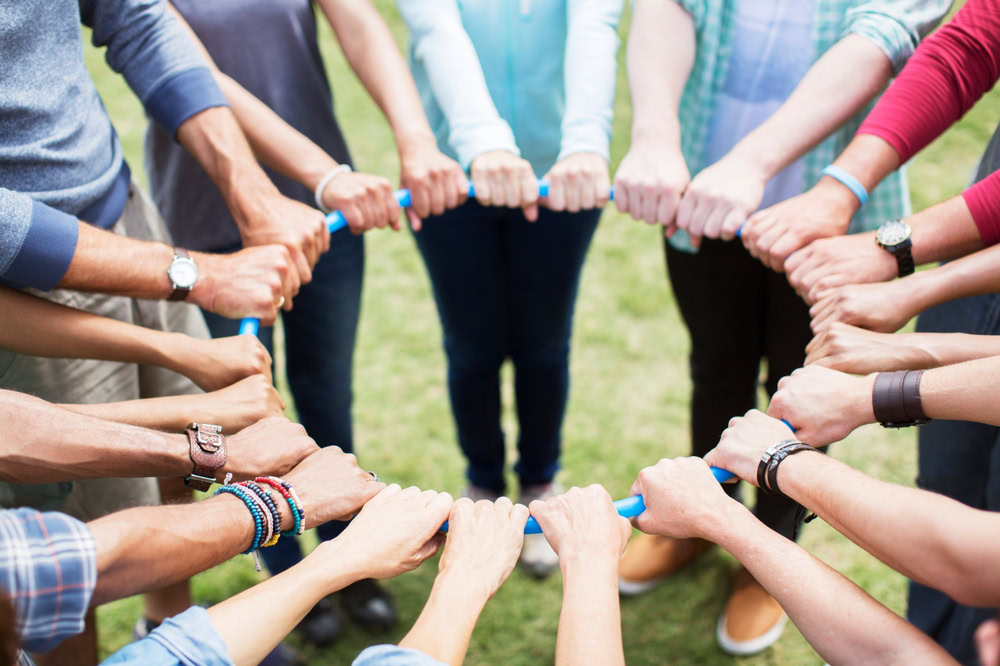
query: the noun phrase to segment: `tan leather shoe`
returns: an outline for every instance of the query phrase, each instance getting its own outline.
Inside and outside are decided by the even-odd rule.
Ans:
[[[730,655],[743,656],[757,654],[772,645],[781,637],[787,617],[780,605],[752,575],[741,566],[735,578],[734,588],[725,610],[719,619],[717,627],[717,639],[721,648]]]
[[[639,534],[630,541],[621,560],[619,572],[619,593],[626,596],[637,595],[651,590],[657,584],[685,566],[704,553],[713,544],[700,539],[683,539]]]

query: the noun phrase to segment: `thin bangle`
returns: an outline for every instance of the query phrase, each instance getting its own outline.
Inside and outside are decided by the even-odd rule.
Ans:
[[[869,197],[868,192],[862,183],[845,169],[832,164],[822,170],[822,174],[833,178],[852,191],[859,201],[862,207],[865,205]]]
[[[323,201],[323,193],[326,187],[333,179],[342,174],[352,172],[352,167],[347,164],[340,164],[325,175],[316,187],[314,191],[314,199],[317,206],[323,213],[328,214],[333,211],[327,207]]]

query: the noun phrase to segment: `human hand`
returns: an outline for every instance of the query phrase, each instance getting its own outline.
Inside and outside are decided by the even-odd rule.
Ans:
[[[650,224],[659,224],[665,227],[665,232],[668,237],[676,230],[675,216],[681,197],[690,181],[690,175],[683,156],[678,148],[670,148],[649,142],[638,142],[633,144],[617,170],[614,181],[616,206],[620,212],[630,214],[634,220],[644,220]]]
[[[292,422],[283,416],[269,416],[231,435],[226,435],[227,447],[227,463],[220,471],[222,475],[231,472],[237,480],[269,475],[281,476],[292,471],[295,467],[320,449],[301,425]]]
[[[975,633],[975,640],[980,666],[1000,666],[1000,619],[992,619],[984,622],[979,626]]]
[[[818,239],[787,258],[784,267],[791,285],[807,303],[814,304],[822,294],[832,288],[849,284],[882,282],[891,280],[898,275],[898,266],[892,255],[877,245],[874,239],[874,232]]]
[[[610,186],[607,161],[602,157],[594,153],[581,152],[569,155],[555,164],[543,178],[549,181],[549,193],[543,204],[553,211],[567,211],[572,213],[604,207],[608,202],[610,194]]]
[[[768,178],[765,172],[751,162],[727,156],[698,173],[687,187],[677,209],[677,227],[688,232],[695,247],[700,246],[702,237],[730,240],[735,238],[741,226],[760,205]]]
[[[688,538],[695,537],[713,540],[714,531],[725,513],[735,501],[727,496],[703,459],[692,458],[663,459],[655,465],[642,470],[632,487],[631,494],[642,495],[647,509],[633,519],[636,527],[645,533],[678,538]]]
[[[413,231],[419,231],[422,227],[422,220],[432,215],[436,216],[463,204],[467,199],[469,186],[465,173],[459,164],[439,151],[433,137],[427,140],[400,150],[401,168],[400,184],[411,192],[412,205],[405,210]]]
[[[538,217],[538,182],[529,162],[507,151],[497,150],[481,154],[472,161],[470,171],[475,188],[476,200],[484,206],[502,206],[514,208],[519,207],[523,209],[526,220],[534,222]]]
[[[465,589],[473,589],[482,591],[484,601],[492,597],[509,576],[516,563],[523,544],[525,527],[529,514],[527,507],[521,504],[514,505],[508,497],[501,497],[495,502],[481,501],[474,503],[467,498],[461,498],[454,503],[449,518],[449,530],[444,552],[439,564],[440,575],[456,581]]]
[[[210,423],[222,426],[224,433],[236,433],[269,417],[279,417],[284,420],[284,404],[280,396],[271,383],[265,376],[259,374],[247,377],[225,388],[203,394],[189,396],[192,405],[186,416],[187,421]],[[245,457],[242,462],[252,466],[256,463]],[[288,464],[285,469],[292,467]]]
[[[765,451],[776,443],[793,438],[786,424],[757,410],[751,410],[742,417],[736,417],[730,420],[729,426],[722,434],[716,448],[709,452],[704,459],[706,464],[731,471],[738,477],[756,486],[758,465]]]
[[[453,500],[451,495],[430,490],[422,492],[413,486],[402,490],[397,484],[390,484],[370,499],[339,537],[327,543],[331,551],[339,550],[344,554],[331,562],[336,567],[343,567],[343,558],[348,558],[364,569],[365,577],[383,579],[394,577],[417,568],[422,562],[435,554],[446,536],[438,531],[451,511]]]
[[[391,182],[383,177],[365,173],[347,172],[334,177],[326,186],[323,192],[323,203],[331,210],[340,211],[353,234],[360,234],[373,228],[382,228],[389,226],[395,230],[400,228],[399,220],[400,208],[394,196]]]
[[[273,193],[254,197],[253,205],[237,217],[244,247],[275,244],[284,245],[291,255],[293,269],[301,285],[311,281],[313,267],[330,246],[330,234],[323,214],[315,208],[283,196],[275,189]]]
[[[788,271],[791,275],[791,267],[786,264],[786,259],[818,239],[842,236],[847,233],[851,219],[857,208],[857,199],[851,191],[829,177],[824,177],[816,186],[805,192],[750,215],[739,236],[747,250],[765,265],[778,272]]]
[[[800,369],[778,381],[778,390],[772,397],[768,410],[768,416],[795,424],[796,429],[795,438],[816,446],[824,446],[843,439],[859,426],[875,422],[872,400],[874,374],[859,377],[815,365]]]
[[[919,293],[905,280],[896,280],[891,282],[868,284],[850,284],[828,290],[819,295],[819,300],[809,309],[812,320],[811,326],[814,334],[820,334],[837,321],[874,331],[890,333],[901,328],[922,310],[916,300]]]
[[[209,392],[222,389],[254,375],[261,375],[269,386],[272,380],[271,356],[256,336],[242,335],[211,339],[201,339],[178,333],[168,333],[170,343],[168,349],[164,350],[170,369],[189,378],[204,390]]]
[[[559,557],[561,567],[584,560],[605,560],[614,564],[615,570],[631,534],[631,526],[628,520],[618,515],[608,492],[601,485],[595,484],[583,489],[575,487],[563,494],[544,501],[535,500],[528,507],[531,515],[535,517],[547,540]]]
[[[279,244],[257,247],[251,247],[232,254],[216,254],[192,253],[199,271],[199,277],[191,291],[188,301],[217,314],[232,319],[251,317],[259,318],[263,326],[272,325],[276,319],[279,305],[283,301],[285,311],[292,308],[292,299],[299,289],[298,275],[291,264],[291,257],[287,249]]]
[[[306,514],[306,529],[334,520],[347,520],[359,511],[361,507],[384,488],[386,484],[376,481],[372,475],[360,468],[355,455],[344,453],[338,446],[325,446],[304,459],[282,478],[294,487],[303,503]]]
[[[925,333],[897,334],[875,332],[836,321],[812,340],[806,348],[807,355],[805,366],[817,365],[852,374],[860,374],[937,367],[939,363],[932,352]]]

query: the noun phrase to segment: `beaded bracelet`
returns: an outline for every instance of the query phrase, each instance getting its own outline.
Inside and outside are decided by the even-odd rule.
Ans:
[[[305,515],[297,495],[291,485],[278,477],[270,476],[263,477],[256,477],[254,481],[261,484],[265,484],[275,489],[288,503],[293,516],[294,524],[292,528],[287,531],[281,533],[282,536],[292,536],[301,535],[304,530],[305,520]]]
[[[280,538],[281,527],[282,523],[280,513],[271,493],[253,481],[248,481],[241,483],[259,497],[265,504],[271,517],[272,525],[272,530],[268,537],[261,545],[261,547],[269,547],[274,545]]]
[[[264,519],[256,502],[251,493],[241,486],[231,485],[227,484],[222,486],[216,491],[215,495],[222,493],[230,493],[242,500],[250,512],[254,523],[254,536],[250,546],[247,550],[242,553],[243,555],[254,553],[263,531],[264,527]]]
[[[241,482],[240,484],[234,484],[244,488],[250,493],[252,498],[257,505],[264,519],[264,529],[260,538],[256,546],[258,550],[264,546],[264,544],[270,541],[275,533],[273,515],[270,509],[264,500],[251,489]]]

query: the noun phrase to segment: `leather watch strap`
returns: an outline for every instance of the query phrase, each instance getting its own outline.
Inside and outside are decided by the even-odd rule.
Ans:
[[[915,272],[915,265],[912,253],[912,241],[908,239],[904,242],[894,248],[892,252],[896,260],[898,267],[898,277],[905,277]]]
[[[167,300],[170,301],[182,301],[186,299],[191,292],[190,288],[175,287],[173,291]],[[185,249],[178,247],[174,247],[174,258],[190,258],[190,254]]]
[[[216,480],[217,471],[225,465],[227,460],[226,442],[221,432],[221,427],[217,425],[192,423],[187,430],[190,446],[190,455],[193,465],[193,471],[185,480],[186,485],[201,491],[207,491]]]

